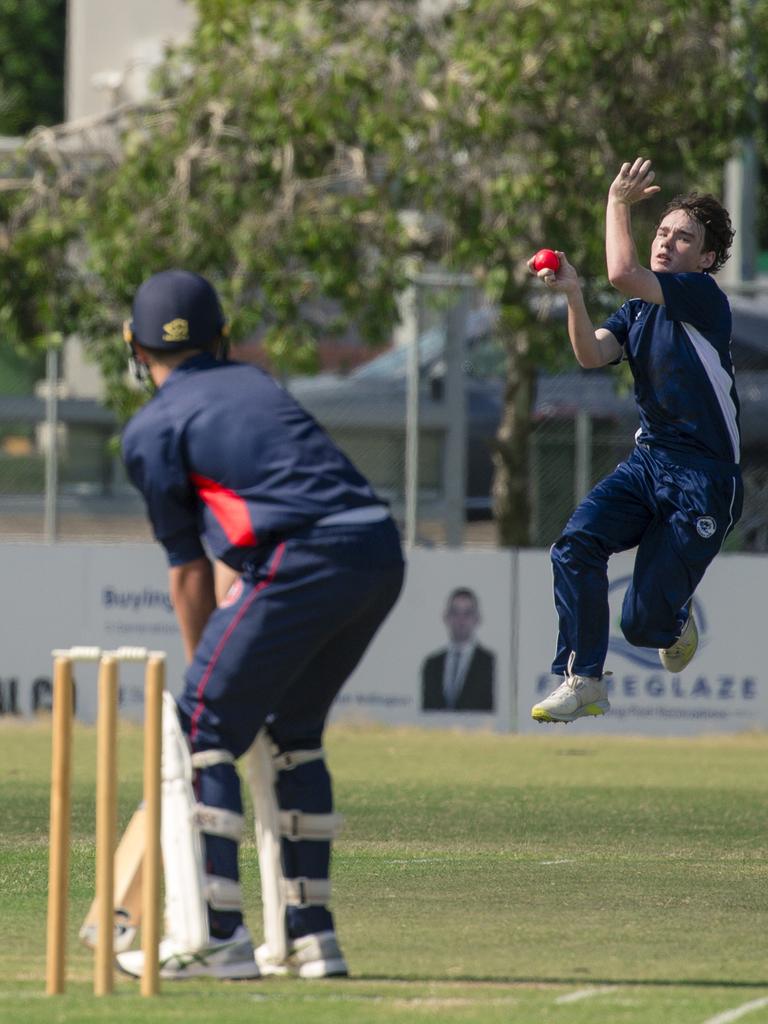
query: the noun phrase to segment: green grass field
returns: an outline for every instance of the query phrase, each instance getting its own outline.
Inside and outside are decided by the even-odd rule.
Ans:
[[[526,737],[335,727],[327,742],[339,809],[348,819],[334,856],[334,910],[352,975],[349,980],[164,983],[160,998],[143,1000],[132,981],[118,977],[115,996],[96,1000],[91,993],[92,958],[75,937],[93,891],[95,732],[84,726],[76,729],[70,923],[70,980],[65,997],[44,996],[50,731],[45,721],[0,723],[0,921],[0,1021],[42,1022],[131,1021],[153,1022],[309,1022],[313,1024],[424,1021],[542,1024],[717,1024],[768,1022],[768,735],[654,741],[590,739],[588,723]],[[129,817],[140,791],[141,732],[124,724],[120,742],[121,828]],[[250,839],[242,857],[248,920],[257,940],[261,933],[256,852]]]

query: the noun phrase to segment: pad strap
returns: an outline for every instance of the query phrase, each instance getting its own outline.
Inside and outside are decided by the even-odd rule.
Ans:
[[[193,769],[199,769],[211,767],[220,764],[235,764],[235,757],[229,751],[223,750],[209,749],[191,754],[191,761]]]
[[[286,904],[293,907],[324,906],[331,900],[331,883],[329,879],[312,879],[304,877],[296,878],[282,878],[281,883]]]
[[[224,809],[197,803],[194,810],[195,821],[200,830],[205,834],[223,837],[239,843],[242,838],[244,823],[244,818],[241,814]]]
[[[280,830],[282,837],[292,841],[309,840],[330,840],[334,838],[341,832],[344,821],[343,815],[337,813],[321,814],[306,813],[299,810],[281,810],[279,814]]]
[[[325,753],[323,748],[317,748],[309,750],[291,750],[276,754],[273,758],[274,767],[277,772],[294,769],[300,765],[314,761],[324,759]]]
[[[212,909],[219,911],[240,911],[242,907],[242,893],[240,883],[232,879],[211,875],[206,875],[205,895],[208,903]]]

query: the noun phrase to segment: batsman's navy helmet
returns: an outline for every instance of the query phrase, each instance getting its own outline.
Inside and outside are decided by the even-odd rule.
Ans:
[[[216,291],[210,283],[200,275],[183,269],[172,269],[157,273],[142,283],[136,292],[132,308],[132,320],[125,325],[125,341],[135,341],[148,350],[173,352],[188,349],[208,349],[227,329]]]

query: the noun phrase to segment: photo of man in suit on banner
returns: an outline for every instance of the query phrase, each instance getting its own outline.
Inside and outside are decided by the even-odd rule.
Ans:
[[[495,654],[477,642],[476,632],[481,620],[479,602],[476,593],[468,587],[457,587],[449,593],[443,617],[448,633],[448,645],[428,656],[423,662],[421,672],[421,705],[423,711],[448,711],[493,712],[495,708]]]

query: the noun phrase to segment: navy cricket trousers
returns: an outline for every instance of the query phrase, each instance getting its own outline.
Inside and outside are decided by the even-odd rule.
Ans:
[[[559,620],[559,634],[552,672],[562,676],[574,651],[573,674],[601,676],[609,640],[609,616],[607,562],[611,554],[637,547],[633,576],[623,601],[621,627],[627,641],[637,647],[666,648],[679,636],[687,617],[687,605],[706,570],[741,514],[744,493],[738,467],[684,456],[638,444],[628,459],[597,485],[577,508],[551,550],[554,579],[554,598]]]
[[[239,758],[249,747],[264,724],[280,751],[320,749],[327,715],[337,693],[354,670],[399,595],[405,575],[399,535],[391,518],[378,523],[314,527],[294,534],[276,544],[257,568],[246,572],[208,622],[185,678],[185,686],[178,703],[182,725],[194,752],[223,749]],[[277,774],[278,806],[316,814],[330,813],[333,808],[331,780],[323,759]],[[239,777],[232,764],[201,769],[196,776],[198,797],[204,804],[243,814]],[[285,877],[328,878],[330,842],[282,842]],[[238,879],[237,844],[225,838],[205,835],[206,869],[210,874],[234,880]],[[324,907],[289,908],[288,934],[297,935],[332,928],[332,917]],[[242,917],[211,912],[212,931],[229,929]]]
[[[320,737],[329,708],[342,685],[351,674],[400,593],[404,572],[399,536],[392,520],[371,524],[315,527],[295,534],[275,545],[269,556],[253,572],[244,574],[241,586],[235,585],[236,600],[228,600],[211,615],[186,676],[184,690],[179,702],[183,727],[188,734],[194,751],[225,748],[238,758],[248,749],[268,716],[274,716],[274,727],[290,750]]]

